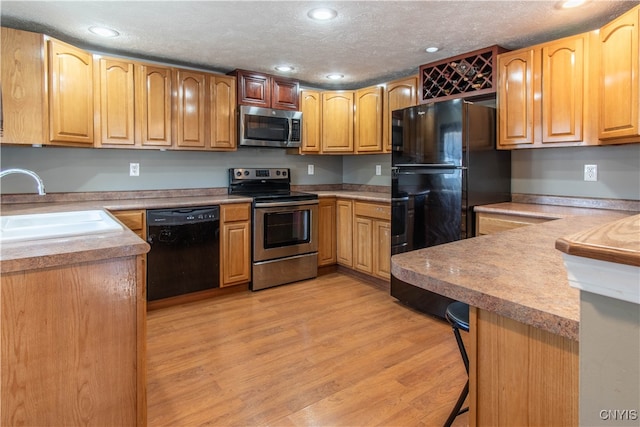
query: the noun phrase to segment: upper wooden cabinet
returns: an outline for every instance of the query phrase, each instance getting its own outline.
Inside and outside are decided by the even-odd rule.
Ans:
[[[205,120],[206,112],[206,73],[180,69],[176,69],[174,74],[175,78],[174,84],[177,95],[175,99],[176,124],[176,147],[181,148],[198,148],[202,149],[206,148]]]
[[[2,27],[0,35],[1,43],[0,58],[1,62],[0,91],[2,110],[2,120],[0,120],[0,142],[12,144],[43,144],[47,136],[47,101],[45,93],[44,50],[43,36],[39,34]]]
[[[212,75],[208,75],[208,92],[209,122],[209,147],[213,149],[222,150],[236,150],[236,140],[236,80],[233,76]]]
[[[172,146],[172,71],[169,67],[142,64],[136,64],[135,70],[136,96],[135,94],[137,136],[142,147],[168,148]]]
[[[337,154],[352,153],[354,150],[353,116],[354,112],[354,91],[327,91],[322,93],[322,124],[321,129],[322,153],[339,153]]]
[[[640,32],[638,28],[640,23],[640,5],[600,29],[598,42],[599,56],[599,103],[600,107],[599,122],[599,137],[603,143],[627,143],[640,142],[640,117],[639,113],[640,105],[640,68],[639,47]]]
[[[590,39],[594,33],[587,33],[516,51],[505,53],[498,56],[498,66],[499,80],[497,97],[498,115],[498,148],[504,149],[578,145],[596,145],[594,121],[595,104],[588,101],[592,95],[589,69]]]
[[[318,154],[321,150],[321,128],[322,118],[321,95],[320,91],[310,90],[302,90],[300,96],[301,100],[300,105],[301,111],[303,115],[302,140],[300,151],[301,153]]]
[[[135,89],[134,64],[127,61],[106,58],[96,57],[94,66],[96,74],[94,81],[96,103],[95,107],[96,121],[96,145],[128,145],[132,146],[136,143],[134,131],[135,127],[135,104],[134,99]]]
[[[292,79],[255,72],[243,70],[236,70],[232,73],[237,79],[237,96],[238,104],[245,105],[299,111],[299,82]]]
[[[383,142],[383,148],[385,152],[391,152],[392,142],[392,124],[391,115],[393,111],[417,105],[417,87],[418,77],[414,76],[387,83],[384,93],[383,108],[383,132],[382,136]]]
[[[88,146],[94,146],[94,106],[93,83],[93,59],[90,53],[46,36],[46,41],[48,57],[48,90],[49,142],[61,145]]]
[[[382,152],[383,93],[383,89],[380,85],[357,90],[355,94],[354,133],[354,153],[373,152],[379,153]]]

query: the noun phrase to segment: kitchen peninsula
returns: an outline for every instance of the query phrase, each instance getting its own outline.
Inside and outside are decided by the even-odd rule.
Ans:
[[[578,425],[578,351],[580,304],[578,289],[570,288],[560,252],[554,248],[558,238],[620,219],[633,214],[594,209],[587,215],[573,215],[500,233],[492,234],[392,256],[392,273],[408,283],[470,304],[470,333],[467,347],[470,357],[470,425]]]

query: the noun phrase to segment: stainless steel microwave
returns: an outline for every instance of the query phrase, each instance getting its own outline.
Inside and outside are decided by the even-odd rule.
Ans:
[[[239,110],[238,131],[239,146],[281,147],[282,148],[299,147],[301,143],[302,133],[302,113],[297,111],[281,110],[268,108],[249,106],[240,106]]]

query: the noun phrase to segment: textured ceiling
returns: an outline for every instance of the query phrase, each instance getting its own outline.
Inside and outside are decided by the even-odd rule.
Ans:
[[[2,0],[0,18],[3,26],[41,32],[90,50],[224,72],[238,68],[291,76],[310,86],[321,88],[356,88],[416,73],[420,65],[496,44],[512,49],[547,41],[597,28],[640,2],[636,1],[591,1],[581,8],[565,10],[558,8],[558,1],[208,1],[16,1]],[[314,22],[307,17],[308,10],[321,6],[333,7],[338,13],[337,19],[327,22]],[[86,31],[91,25],[106,25],[122,33],[118,38],[102,39]],[[291,64],[296,68],[292,74],[275,72],[274,66],[283,63]],[[346,78],[336,83],[327,80],[326,75],[333,72],[344,74]],[[428,55],[423,49],[436,45],[442,50]]]

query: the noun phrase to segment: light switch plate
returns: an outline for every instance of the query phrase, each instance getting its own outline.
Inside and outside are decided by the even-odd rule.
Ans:
[[[375,168],[375,174],[379,176],[380,174],[381,176],[381,165],[376,165]]]
[[[313,164],[309,164],[308,167],[308,175],[314,175],[314,166]]]

